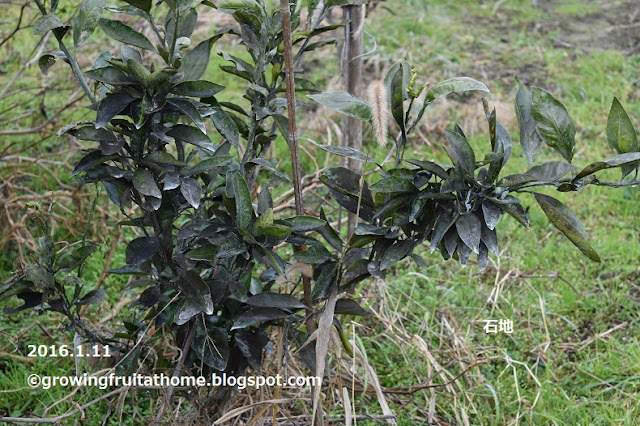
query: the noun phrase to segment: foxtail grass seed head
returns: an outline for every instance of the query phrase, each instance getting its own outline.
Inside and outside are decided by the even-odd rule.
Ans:
[[[376,140],[381,147],[385,147],[387,140],[388,119],[389,113],[389,106],[386,89],[382,81],[376,81],[371,84],[368,89],[368,100],[372,107],[372,119]]]

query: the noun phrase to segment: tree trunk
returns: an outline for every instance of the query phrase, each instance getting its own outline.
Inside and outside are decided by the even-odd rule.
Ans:
[[[351,21],[345,28],[345,37],[342,62],[345,85],[346,91],[354,96],[361,97],[362,85],[362,77],[363,63],[362,59],[363,43],[363,33],[365,9],[365,5],[353,5],[344,7],[346,18]],[[362,121],[352,118],[343,118],[343,123],[344,145],[355,149],[362,150]],[[362,167],[359,161],[349,158],[346,162],[346,167],[359,174],[362,172]],[[352,235],[355,224],[355,214],[349,212],[348,221],[348,235]]]

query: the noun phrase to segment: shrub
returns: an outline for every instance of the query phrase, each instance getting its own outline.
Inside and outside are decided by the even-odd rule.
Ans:
[[[127,218],[120,225],[134,227],[140,235],[126,246],[126,265],[110,272],[135,276],[135,284],[144,289],[136,302],[147,311],[144,322],[119,335],[120,340],[95,335],[81,320],[79,305],[101,302],[105,292],[96,290],[83,294],[84,282],[73,274],[94,248],[82,242],[55,252],[45,225],[38,261],[22,270],[0,290],[2,300],[17,294],[26,303],[16,310],[35,308],[62,312],[85,338],[112,343],[128,354],[120,367],[133,370],[142,351],[137,339],[152,327],[169,328],[184,351],[184,363],[239,376],[248,366],[260,368],[270,325],[282,326],[287,340],[300,349],[318,323],[317,344],[299,352],[308,366],[322,377],[329,333],[333,325],[342,333],[336,314],[366,314],[354,300],[337,297],[369,277],[383,277],[391,266],[409,257],[422,267],[427,263],[413,251],[428,240],[432,252],[438,249],[444,259],[454,258],[464,266],[474,253],[481,269],[486,266],[490,252],[498,255],[497,221],[505,213],[529,228],[529,218],[519,196],[532,195],[549,219],[587,258],[600,261],[575,213],[555,198],[533,191],[537,186],[551,186],[562,192],[577,191],[587,185],[626,186],[638,181],[600,182],[594,173],[618,166],[625,176],[637,169],[640,158],[635,130],[619,102],[614,100],[609,118],[608,141],[619,155],[591,164],[576,173],[572,162],[575,150],[575,127],[564,106],[548,92],[521,84],[516,99],[522,149],[532,167],[520,175],[500,176],[513,151],[511,138],[484,100],[491,150],[482,158],[476,155],[459,125],[446,132],[450,165],[405,158],[406,141],[431,103],[452,93],[489,90],[483,83],[465,77],[446,80],[429,87],[416,87],[417,73],[404,61],[393,65],[369,102],[342,92],[312,95],[312,99],[346,115],[375,125],[380,144],[393,139],[396,165],[385,170],[368,154],[346,147],[317,145],[327,152],[362,161],[376,170],[370,186],[362,175],[340,166],[323,171],[320,179],[336,202],[359,219],[346,240],[331,226],[321,206],[318,215],[275,215],[270,188],[277,182],[293,183],[267,155],[279,131],[295,152],[296,134],[285,115],[285,54],[281,12],[254,0],[224,2],[216,8],[233,16],[240,27],[222,30],[191,49],[190,41],[199,8],[215,7],[211,2],[127,1],[128,5],[112,10],[144,18],[161,41],[157,44],[121,21],[101,18],[104,2],[85,0],[75,19],[72,34],[76,49],[98,25],[110,37],[122,43],[119,57],[104,51],[94,62],[93,69],[83,74],[63,42],[70,30],[55,14],[55,1],[49,11],[39,2],[43,15],[34,27],[37,32],[53,31],[63,53],[90,99],[94,96],[84,76],[96,81],[95,123],[72,123],[60,132],[100,144],[80,158],[72,174],[79,183],[101,183],[112,201]],[[244,97],[251,107],[247,110],[241,102],[221,102],[215,97],[224,87],[201,78],[209,61],[212,46],[223,36],[239,36],[251,61],[222,53],[231,64],[220,69],[248,85]],[[327,43],[309,41],[316,35],[337,27],[311,25],[311,30],[294,32],[293,42],[300,45],[296,56]],[[555,150],[563,159],[534,165],[535,154],[544,144]],[[297,91],[314,91],[312,82],[296,78]],[[390,113],[399,134],[395,138],[385,124]],[[213,139],[205,124],[210,118],[217,132]],[[293,28],[299,24],[300,9],[293,8]],[[138,216],[130,218],[125,211],[135,205]],[[50,66],[56,55],[43,59]],[[303,283],[304,303],[298,298]],[[156,18],[165,15],[161,25]]]

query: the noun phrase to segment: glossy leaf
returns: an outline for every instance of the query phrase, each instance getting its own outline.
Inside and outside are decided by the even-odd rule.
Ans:
[[[81,173],[107,161],[111,160],[117,157],[116,155],[112,155],[106,156],[102,154],[100,150],[96,150],[91,152],[82,158],[77,164],[70,176],[73,177]]]
[[[286,182],[291,182],[291,178],[279,169],[273,164],[268,160],[263,158],[257,157],[249,161],[252,163],[268,169],[281,179]]]
[[[499,219],[501,212],[500,208],[490,201],[489,200],[485,200],[482,205],[483,214],[486,225],[491,230],[495,229]]]
[[[76,303],[76,305],[97,305],[101,303],[104,299],[106,295],[105,290],[101,289],[96,289],[89,292],[79,300]]]
[[[593,261],[600,262],[599,256],[587,241],[586,231],[577,216],[567,207],[555,198],[542,194],[534,193],[535,198],[538,203],[552,224],[562,232],[575,246],[579,248],[582,253]]]
[[[384,253],[380,260],[379,268],[381,271],[385,270],[399,261],[408,255],[413,245],[412,241],[408,240],[403,240],[395,242],[389,249],[387,249]]]
[[[126,85],[135,83],[135,80],[129,77],[127,73],[120,69],[110,65],[93,70],[89,70],[84,73],[87,77],[100,82],[113,85]]]
[[[533,161],[542,143],[542,139],[538,133],[536,122],[533,115],[532,104],[532,95],[528,88],[516,78],[519,88],[515,100],[515,105],[516,115],[519,123],[520,131],[520,142],[524,153],[530,165],[533,165]]]
[[[275,308],[266,308],[260,307],[251,309],[239,316],[238,318],[231,328],[231,330],[242,329],[250,326],[254,324],[262,322],[287,318],[290,314],[279,309]]]
[[[148,170],[142,169],[138,169],[134,174],[132,180],[133,185],[136,190],[142,194],[147,196],[151,196],[157,198],[163,197],[152,174]]]
[[[301,216],[294,216],[285,220],[286,223],[291,227],[292,231],[297,232],[303,232],[314,231],[319,229],[327,225],[327,222],[324,220],[310,216]]]
[[[308,250],[299,250],[294,253],[294,258],[299,261],[303,263],[312,264],[319,264],[333,259],[333,257],[329,251],[325,247],[321,245],[317,245],[306,248]]]
[[[565,107],[549,93],[539,88],[533,88],[532,93],[532,111],[536,124],[538,133],[544,142],[549,146],[553,148],[569,162],[571,162],[575,151],[575,126]]]
[[[201,132],[206,134],[206,127],[200,114],[198,110],[193,103],[188,100],[188,98],[171,98],[167,101],[172,104],[177,108],[183,113],[191,119]]]
[[[219,327],[215,327],[211,329],[207,327],[199,327],[193,341],[192,347],[197,356],[207,365],[217,371],[223,371],[227,366],[229,360],[230,352],[228,338],[226,329]]]
[[[309,98],[331,109],[349,117],[364,121],[371,121],[372,116],[371,107],[365,100],[353,96],[346,92],[336,92],[332,93],[327,93],[312,95],[308,95]]]
[[[358,150],[350,147],[342,146],[325,145],[321,145],[310,139],[306,139],[316,146],[324,151],[344,157],[353,159],[365,162],[365,161],[369,162],[373,164],[378,164],[373,158]]]
[[[637,166],[638,162],[640,162],[640,152],[630,152],[617,155],[601,161],[593,163],[587,166],[575,176],[574,181],[581,179],[598,171],[611,168],[627,166],[633,165]]]
[[[261,331],[253,333],[246,331],[240,331],[234,334],[236,343],[245,358],[254,370],[259,371],[261,367],[263,351],[266,346],[269,342],[269,338],[267,334]]]
[[[211,315],[213,312],[213,303],[211,293],[209,288],[200,275],[195,270],[189,269],[189,270],[180,272],[180,276],[179,283],[183,293],[207,315]]]
[[[180,191],[187,201],[192,207],[196,209],[199,207],[202,194],[202,187],[200,183],[195,179],[191,178],[184,178],[180,186]]]
[[[336,303],[334,314],[347,314],[359,316],[369,316],[373,315],[371,312],[361,307],[355,300],[351,299],[339,299]]]
[[[405,161],[418,167],[423,170],[430,172],[443,179],[447,179],[450,177],[446,170],[441,166],[435,163],[430,161],[411,159],[404,160]]]
[[[122,0],[129,4],[145,12],[149,13],[151,9],[152,5],[152,0]]]
[[[147,260],[151,259],[160,248],[159,240],[155,237],[146,237],[139,237],[131,241],[127,246],[125,254],[126,256],[126,263],[130,265],[137,265]]]
[[[186,53],[182,60],[180,68],[184,73],[184,80],[196,80],[202,77],[209,62],[211,50],[212,46],[219,37],[216,36],[200,42],[197,46]]]
[[[459,237],[467,247],[469,247],[473,252],[478,253],[481,236],[481,232],[482,228],[481,223],[477,216],[471,213],[466,213],[459,216],[455,223],[456,229]]]
[[[474,79],[467,77],[458,77],[446,80],[437,83],[428,90],[424,102],[425,106],[440,98],[453,93],[458,93],[470,91],[475,91],[490,92],[486,85]]]
[[[135,46],[137,47],[155,52],[155,48],[147,38],[142,34],[134,30],[130,27],[120,21],[101,18],[98,22],[98,24],[103,31],[110,37],[118,41]]]
[[[618,153],[634,152],[638,150],[638,140],[636,132],[630,119],[620,102],[614,97],[608,117],[607,126],[607,139],[610,147]]]
[[[181,95],[204,98],[213,96],[224,89],[225,87],[205,80],[195,80],[193,81],[185,81],[177,85],[173,89],[174,93]]]
[[[214,125],[219,133],[230,143],[235,147],[238,148],[239,144],[239,131],[237,125],[227,112],[218,107],[214,107],[214,112],[211,116]]]
[[[276,293],[265,292],[254,295],[248,298],[245,303],[252,306],[269,308],[292,309],[304,309],[305,305],[296,298],[288,294],[282,294]]]
[[[370,189],[374,192],[387,193],[406,192],[410,192],[417,191],[417,188],[412,183],[405,179],[400,177],[391,176],[391,177],[381,179],[377,182],[371,185]]]
[[[253,218],[254,213],[250,194],[245,180],[238,171],[227,173],[227,185],[231,186],[233,192],[233,196],[235,200],[236,212],[235,220],[238,227],[244,229],[248,229]]]
[[[166,135],[174,138],[179,141],[191,144],[212,152],[215,151],[215,147],[211,142],[208,136],[198,129],[194,127],[182,124],[175,124],[170,130],[166,132]]]
[[[468,174],[473,175],[475,170],[476,165],[475,154],[471,146],[464,136],[454,132],[445,129],[445,134],[450,147],[447,151],[456,165],[460,167]]]
[[[101,100],[98,109],[95,124],[96,129],[106,126],[112,118],[117,115],[135,99],[128,94],[123,92],[118,92],[116,93],[111,93]]]

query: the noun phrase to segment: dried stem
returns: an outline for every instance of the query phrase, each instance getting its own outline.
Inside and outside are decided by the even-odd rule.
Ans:
[[[294,69],[292,48],[291,21],[291,15],[288,0],[280,0],[282,19],[283,39],[285,62],[286,90],[289,127],[289,142],[292,162],[293,178],[295,200],[296,214],[303,215],[304,211],[302,193],[302,176],[299,151],[299,144],[296,123],[296,104],[294,78]],[[307,322],[306,320],[308,334],[315,331],[315,325],[311,317],[312,310],[311,291],[311,284],[308,277],[303,277],[303,287],[306,310]]]

